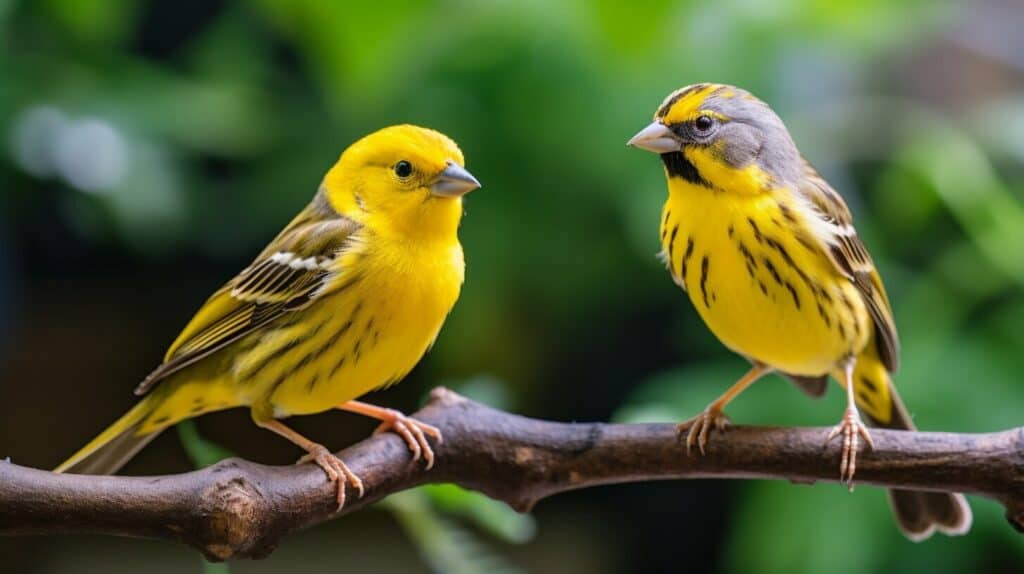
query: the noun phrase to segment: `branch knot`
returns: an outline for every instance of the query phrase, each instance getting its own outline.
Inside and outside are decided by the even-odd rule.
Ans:
[[[266,534],[263,529],[264,521],[270,508],[258,487],[252,481],[243,461],[227,460],[220,463],[211,469],[212,473],[221,475],[198,494],[196,517],[201,521],[197,528],[201,534],[193,543],[199,547],[209,560],[222,561],[238,555],[248,555],[258,547],[269,542],[263,539]],[[261,551],[267,555],[273,546]]]

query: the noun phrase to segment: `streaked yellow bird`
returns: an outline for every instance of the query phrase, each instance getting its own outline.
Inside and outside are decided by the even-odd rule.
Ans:
[[[700,316],[721,342],[753,363],[750,371],[696,417],[680,425],[689,449],[695,442],[703,454],[710,430],[722,430],[729,422],[722,409],[763,375],[777,371],[815,397],[823,394],[830,374],[847,390],[847,412],[825,440],[842,437],[840,475],[852,488],[859,438],[871,445],[871,436],[859,413],[876,426],[898,429],[915,428],[889,377],[897,369],[899,348],[892,312],[879,274],[852,223],[851,214],[840,195],[821,177],[799,152],[781,120],[767,105],[743,89],[719,84],[696,84],[670,94],[655,113],[654,120],[627,143],[661,155],[670,193],[662,212],[660,234],[664,258],[673,280],[688,293]],[[936,530],[952,535],[968,532],[973,516],[962,494],[890,490],[890,498],[899,527],[912,540],[926,539]]]
[[[424,458],[429,469],[434,459],[427,435],[441,441],[439,430],[398,412],[353,400],[365,393],[400,381],[429,349],[459,295],[464,276],[464,258],[456,232],[463,212],[462,196],[481,185],[465,168],[462,151],[450,138],[438,132],[408,124],[380,129],[351,145],[327,173],[311,203],[280,232],[254,262],[214,293],[172,344],[163,361],[135,390],[145,399],[59,467],[56,472],[112,474],[162,430],[185,419],[226,408],[249,406],[254,423],[286,438],[308,453],[299,462],[316,462],[336,485],[339,509],[344,503],[348,482],[362,495],[362,481],[326,448],[288,428],[279,419],[337,408],[381,419],[378,431],[394,430],[406,441],[415,459]]]

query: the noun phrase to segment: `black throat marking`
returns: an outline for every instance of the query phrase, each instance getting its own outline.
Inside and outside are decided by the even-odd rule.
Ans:
[[[690,183],[699,185],[711,189],[715,189],[712,184],[702,177],[695,165],[687,159],[681,151],[673,151],[675,152],[664,153],[660,155],[666,169],[670,178],[675,177],[680,177]]]

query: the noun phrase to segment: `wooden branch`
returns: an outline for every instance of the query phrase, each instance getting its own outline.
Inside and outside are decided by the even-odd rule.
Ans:
[[[186,474],[149,477],[108,477],[61,475],[0,462],[0,534],[12,535],[87,532],[174,540],[194,546],[212,560],[266,556],[290,533],[361,508],[389,494],[426,483],[452,482],[506,502],[519,511],[529,511],[538,500],[559,492],[603,484],[681,478],[774,478],[805,484],[820,481],[838,482],[839,448],[822,446],[827,429],[734,427],[710,440],[706,456],[689,456],[671,424],[640,424],[560,423],[535,420],[495,410],[441,388],[433,391],[429,404],[414,416],[443,430],[445,442],[435,446],[438,461],[430,472],[412,461],[403,440],[391,433],[375,436],[339,453],[364,482],[367,494],[359,500],[350,488],[347,507],[336,514],[332,488],[316,465],[272,467],[234,459]],[[1024,532],[1024,427],[990,434],[958,434],[872,430],[876,448],[858,458],[857,477],[859,484],[972,493],[998,500],[1006,507],[1009,522]]]

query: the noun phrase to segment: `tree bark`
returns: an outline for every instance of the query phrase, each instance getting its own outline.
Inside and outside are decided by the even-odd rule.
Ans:
[[[428,472],[421,462],[413,463],[405,443],[391,432],[375,436],[338,453],[366,485],[362,499],[350,488],[345,508],[337,513],[333,487],[316,465],[272,467],[232,458],[202,470],[171,476],[138,477],[62,475],[0,462],[0,534],[13,535],[85,532],[175,540],[198,548],[210,560],[266,557],[287,534],[359,509],[387,495],[426,483],[453,482],[507,503],[518,511],[529,511],[537,501],[558,492],[604,484],[683,478],[783,479],[802,484],[839,480],[839,453],[837,445],[824,446],[825,428],[732,427],[710,439],[706,455],[688,455],[672,424],[557,423],[526,418],[487,407],[440,387],[415,418],[441,428],[445,442],[435,445],[436,465]],[[990,434],[964,434],[871,430],[876,447],[858,458],[857,483],[877,486],[972,493],[1002,502],[1011,525],[1024,533],[1024,427]]]

